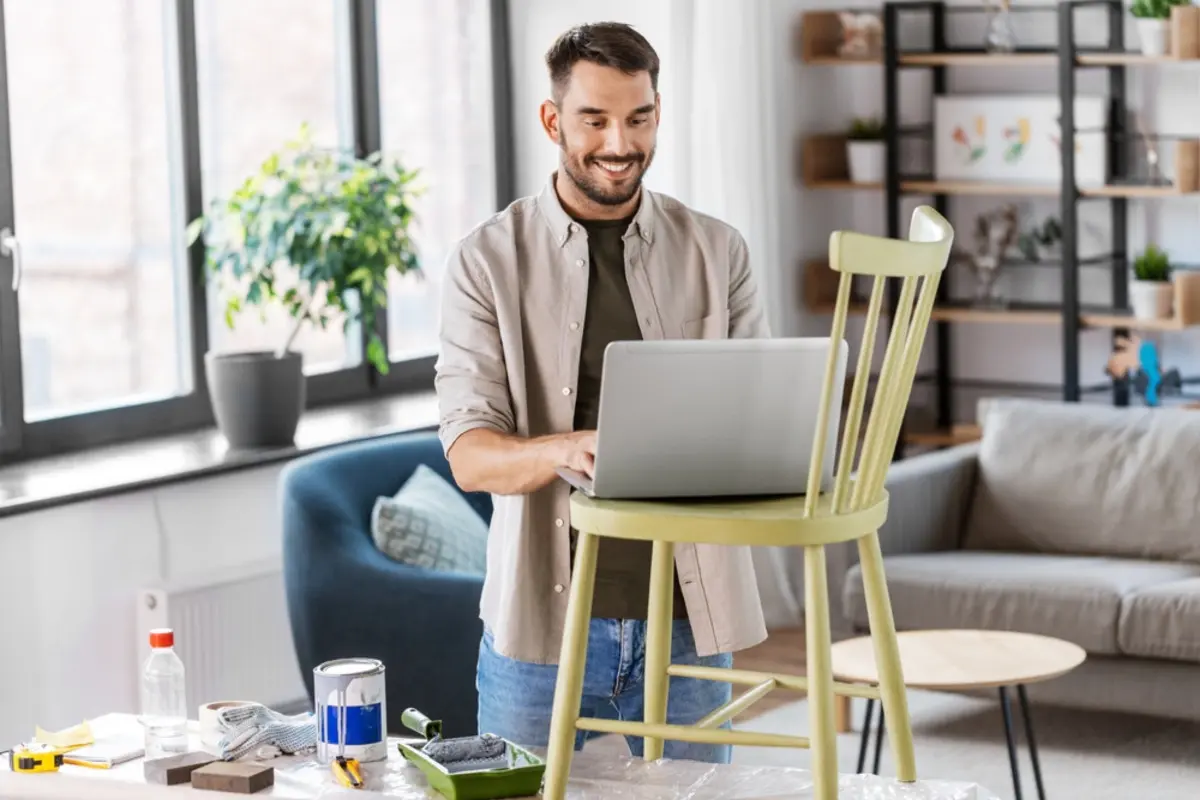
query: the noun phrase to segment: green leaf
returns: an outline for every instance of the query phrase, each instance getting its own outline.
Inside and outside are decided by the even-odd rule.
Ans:
[[[381,374],[388,375],[389,367],[387,355],[383,344],[378,334],[372,333],[368,341],[367,348],[367,359],[375,368]]]
[[[206,221],[204,217],[199,217],[191,222],[187,227],[186,232],[186,237],[187,245],[190,246],[194,244],[203,231]]]

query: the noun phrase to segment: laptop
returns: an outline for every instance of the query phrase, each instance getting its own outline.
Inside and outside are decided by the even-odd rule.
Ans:
[[[601,389],[594,478],[566,469],[558,469],[559,476],[589,496],[602,499],[656,499],[804,494],[806,487],[830,342],[828,337],[760,339],[615,341],[606,348]],[[848,348],[845,341],[839,341],[821,481],[823,492],[832,486]]]

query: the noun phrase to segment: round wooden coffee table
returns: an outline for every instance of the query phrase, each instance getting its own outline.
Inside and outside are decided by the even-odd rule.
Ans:
[[[1007,689],[1015,687],[1021,711],[1039,798],[1045,797],[1025,685],[1059,677],[1078,667],[1086,658],[1085,650],[1075,644],[1045,636],[1015,632],[974,630],[928,630],[901,632],[897,634],[905,685],[910,688],[952,692],[998,688],[1016,800],[1022,799],[1013,716]],[[872,642],[868,636],[837,642],[831,651],[835,679],[850,682],[874,684],[878,681]],[[864,770],[875,704],[874,699],[868,699],[860,742],[858,773]],[[883,711],[881,706],[876,736],[873,773],[878,774],[884,728]]]

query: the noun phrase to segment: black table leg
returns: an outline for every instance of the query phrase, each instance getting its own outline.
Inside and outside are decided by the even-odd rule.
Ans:
[[[999,696],[1004,722],[1011,771],[1013,782],[1015,800],[1022,800],[1021,786],[1017,756],[1015,738],[1012,721],[1012,715],[1008,697],[1007,688],[1002,686],[999,690]]]
[[[1045,800],[1045,795],[1033,725],[1027,697],[1026,688],[1022,683],[1016,687],[1027,740],[1034,773],[1036,786],[1039,800]]]
[[[866,701],[866,705],[862,727],[856,773],[863,773],[865,766],[873,716],[875,700],[869,697]]]
[[[873,774],[878,775],[880,774],[882,744],[886,729],[884,708],[881,700],[879,710],[879,721],[876,735],[873,770]]]

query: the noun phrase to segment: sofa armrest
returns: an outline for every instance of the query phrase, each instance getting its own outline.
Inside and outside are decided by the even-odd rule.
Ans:
[[[901,460],[890,466],[885,484],[890,497],[887,518],[879,533],[883,554],[931,552],[957,549],[976,480],[978,443],[969,443]],[[835,636],[852,634],[848,623],[841,614],[842,598],[847,572],[859,562],[857,542],[850,542],[827,548],[829,589],[831,605],[837,610],[831,615]]]

